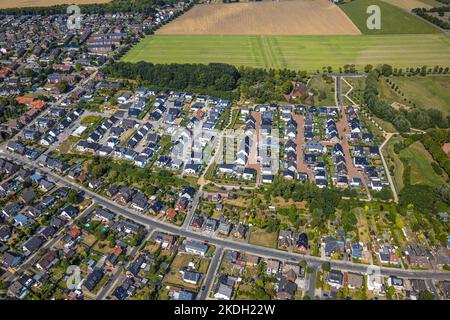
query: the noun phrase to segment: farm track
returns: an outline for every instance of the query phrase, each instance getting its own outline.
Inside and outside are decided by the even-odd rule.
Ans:
[[[268,66],[266,67],[273,68],[278,68],[278,62],[275,55],[274,56],[273,51],[268,37],[264,36],[260,36],[262,45],[265,55],[266,55],[269,62]]]

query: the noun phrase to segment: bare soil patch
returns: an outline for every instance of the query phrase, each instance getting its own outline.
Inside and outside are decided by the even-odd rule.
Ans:
[[[450,143],[445,143],[442,148],[445,153],[450,156]]]

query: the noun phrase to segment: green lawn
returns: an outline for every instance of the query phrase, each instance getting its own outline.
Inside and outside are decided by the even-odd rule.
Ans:
[[[328,83],[324,78],[317,76],[316,77],[312,77],[308,84],[309,88],[318,90],[319,94],[315,95],[314,98],[315,105],[322,106],[332,106],[336,105],[334,88],[335,84],[333,78],[332,81]],[[321,93],[325,93],[324,99],[320,99],[319,100]]]
[[[267,247],[276,248],[277,246],[277,242],[278,234],[277,232],[269,233],[264,230],[259,229],[254,227],[251,231],[249,243],[253,244]]]
[[[287,68],[314,72],[325,66],[332,66],[336,72],[340,66],[347,64],[354,64],[361,70],[367,64],[375,64],[387,63],[399,68],[415,67],[424,65],[435,66],[433,65],[450,66],[450,37],[441,34],[437,35],[387,35],[335,36],[194,36],[162,35],[148,36],[142,40],[123,57],[123,61],[133,62],[146,61],[156,63],[201,63],[220,62],[238,65],[268,68]]]
[[[344,11],[363,34],[377,35],[384,34],[419,34],[442,33],[439,29],[419,18],[396,6],[377,0],[356,0],[340,5],[340,8]],[[381,30],[371,30],[367,28],[367,20],[370,15],[365,12],[370,5],[376,5],[380,7],[381,17]]]
[[[393,81],[405,95],[404,97],[413,102],[420,108],[434,108],[443,112],[444,116],[450,115],[450,77],[446,76],[426,77],[415,76],[417,77],[396,77],[392,79]],[[402,103],[402,99],[392,90],[391,90],[387,84],[385,89],[380,91],[384,98],[389,101],[396,101]]]
[[[422,184],[432,186],[438,186],[445,183],[445,179],[441,176],[437,175],[430,164],[433,160],[431,156],[428,152],[423,146],[420,142],[415,142],[400,152],[400,159],[406,163],[411,166],[411,174],[410,181],[411,185],[418,184]]]

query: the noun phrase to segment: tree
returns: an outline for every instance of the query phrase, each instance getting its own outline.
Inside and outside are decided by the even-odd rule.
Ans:
[[[434,300],[434,294],[427,290],[424,290],[419,292],[419,300]]]
[[[369,64],[364,67],[364,72],[369,73],[371,70],[372,72],[373,66],[374,65]]]
[[[321,265],[323,266],[321,267],[323,271],[329,272],[331,270],[331,266],[330,262],[325,262]]]
[[[392,75],[393,71],[393,70],[392,66],[391,66],[387,64],[383,64],[381,68],[381,73],[382,75],[387,77],[391,75]]]
[[[69,86],[66,80],[62,80],[62,81],[57,83],[57,85],[56,85],[60,93],[64,93],[68,91]]]
[[[6,290],[8,287],[8,283],[6,281],[2,280],[0,280],[0,290]]]
[[[77,204],[79,202],[79,198],[78,193],[75,189],[70,189],[68,192],[67,201],[72,204]]]
[[[299,266],[303,268],[304,268],[308,265],[307,264],[306,260],[302,260],[299,262]]]

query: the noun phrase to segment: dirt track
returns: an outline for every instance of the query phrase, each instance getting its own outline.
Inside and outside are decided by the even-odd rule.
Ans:
[[[335,5],[331,4],[328,0],[295,0],[293,1],[220,4],[210,4],[198,5],[174,21],[166,25],[156,32],[159,34],[224,35],[357,35],[361,33],[347,16]]]

